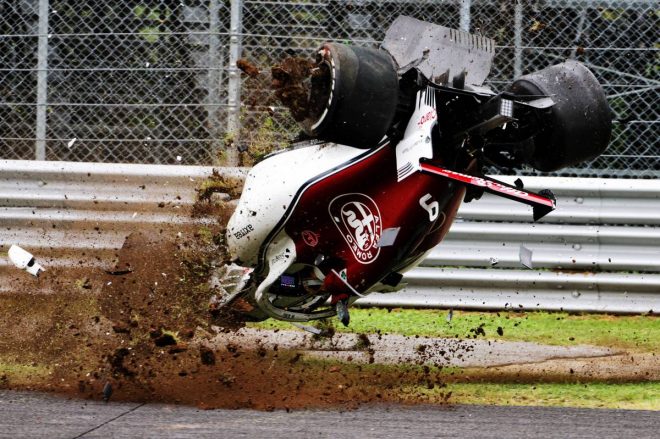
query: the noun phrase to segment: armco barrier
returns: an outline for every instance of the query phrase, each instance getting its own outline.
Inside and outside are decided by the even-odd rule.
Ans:
[[[532,222],[530,208],[486,194],[481,200],[464,204],[447,238],[431,252],[421,266],[406,273],[407,288],[397,293],[372,294],[358,302],[362,305],[492,309],[513,308],[624,313],[643,313],[660,309],[660,180],[585,179],[529,177],[524,179],[527,189],[552,188],[558,199],[558,209],[537,223]],[[6,252],[12,243],[30,250],[49,266],[81,265],[110,266],[114,254],[130,231],[165,223],[206,222],[211,218],[191,219],[186,213],[196,198],[195,189],[213,170],[209,167],[22,161],[0,161],[0,252]],[[0,292],[10,289],[8,276],[15,269],[5,256],[0,261]],[[531,250],[534,269],[523,268],[518,257],[521,244]],[[222,167],[219,171],[223,175],[243,176],[246,170]],[[498,177],[512,182],[512,177]]]

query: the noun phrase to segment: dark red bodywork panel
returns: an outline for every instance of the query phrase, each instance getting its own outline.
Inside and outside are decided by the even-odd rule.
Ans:
[[[350,165],[309,185],[300,196],[284,227],[288,235],[296,242],[297,262],[312,265],[318,262],[320,256],[332,256],[331,267],[338,272],[345,268],[346,282],[360,294],[390,274],[406,267],[440,242],[449,230],[465,192],[465,185],[425,173],[418,172],[401,181],[397,182],[397,168],[394,149],[386,144],[373,153]],[[327,280],[332,283],[331,293],[352,293],[343,282]]]

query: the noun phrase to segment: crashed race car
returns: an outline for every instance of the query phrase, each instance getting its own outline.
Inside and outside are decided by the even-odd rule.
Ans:
[[[322,45],[311,68],[303,99],[304,111],[293,112],[311,140],[296,143],[265,158],[251,169],[236,209],[227,226],[227,244],[234,262],[224,267],[212,281],[216,292],[211,303],[212,309],[239,308],[251,319],[275,318],[296,323],[335,316],[348,325],[350,304],[371,292],[394,292],[404,287],[403,274],[417,265],[446,235],[462,202],[475,201],[487,192],[531,206],[534,221],[555,209],[555,199],[549,189],[535,193],[525,191],[519,179],[514,187],[483,175],[483,168],[494,165],[506,172],[528,166],[540,171],[555,171],[597,157],[608,146],[611,130],[611,112],[600,84],[584,65],[572,60],[520,77],[498,94],[484,86],[494,55],[494,40],[401,16],[392,24],[379,48],[357,47],[329,42]]]

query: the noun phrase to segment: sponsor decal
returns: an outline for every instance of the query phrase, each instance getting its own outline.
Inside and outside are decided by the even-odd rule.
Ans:
[[[315,247],[318,243],[319,241],[319,234],[309,230],[305,230],[302,232],[302,236],[304,243],[311,247]]]
[[[254,230],[253,226],[249,223],[248,225],[233,233],[233,235],[236,239],[240,239],[246,236]]]
[[[287,260],[289,257],[289,255],[282,253],[280,253],[271,258],[271,265]]]
[[[423,115],[417,123],[418,127],[421,127],[426,123],[433,120],[437,119],[437,114],[435,110],[432,110]]]
[[[378,207],[374,201],[365,194],[357,193],[350,193],[341,195],[332,200],[329,205],[329,211],[331,218],[346,242],[357,261],[363,264],[369,264],[377,258],[380,250],[379,243],[382,231],[381,215]]]
[[[291,253],[289,249],[285,249],[284,251],[277,254],[272,257],[271,256],[270,262],[271,266],[284,262],[287,262],[290,258],[291,257],[290,253]]]

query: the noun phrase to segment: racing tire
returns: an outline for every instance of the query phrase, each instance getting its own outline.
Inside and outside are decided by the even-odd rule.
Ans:
[[[308,134],[325,141],[366,149],[377,146],[392,124],[397,107],[398,93],[398,77],[394,62],[388,53],[379,49],[350,46],[334,43],[326,43],[319,50],[317,56],[317,64],[325,73],[321,75],[316,75],[312,77],[311,99],[313,108],[312,115],[306,122]]]
[[[579,62],[571,60],[521,77],[513,82],[508,91],[518,96],[549,96],[556,103],[541,116],[539,133],[533,138],[534,151],[527,163],[537,170],[548,172],[574,165],[594,158],[603,153],[610,139],[612,124],[612,114],[601,86],[591,71]]]

